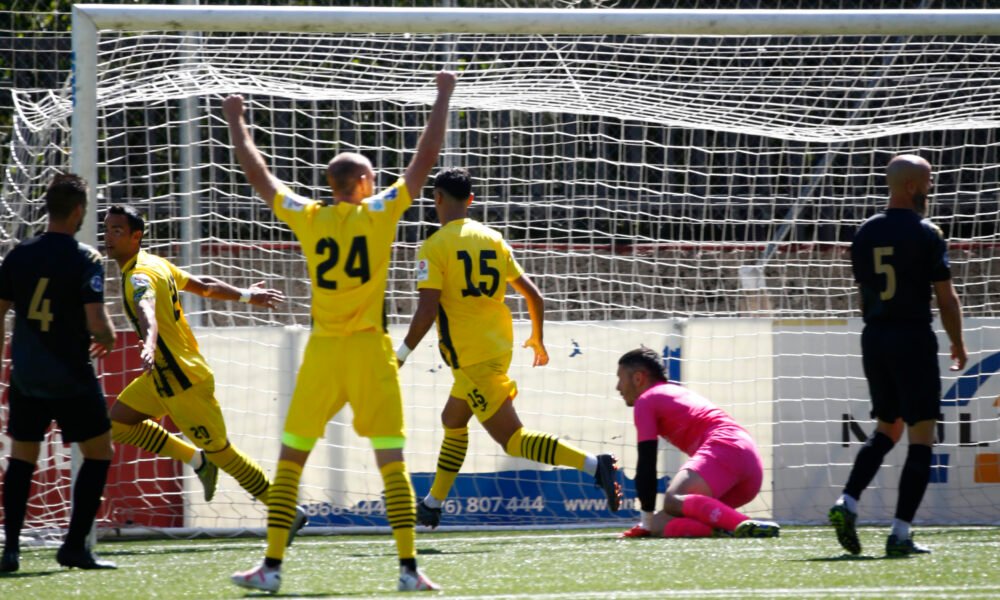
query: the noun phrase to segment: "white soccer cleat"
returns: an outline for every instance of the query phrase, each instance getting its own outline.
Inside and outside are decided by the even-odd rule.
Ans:
[[[401,592],[420,591],[440,591],[442,588],[429,579],[418,569],[416,570],[402,569],[399,577],[397,590]]]
[[[280,589],[281,581],[280,568],[268,568],[263,563],[247,571],[233,573],[230,580],[237,586],[250,589],[272,592],[276,592]]]

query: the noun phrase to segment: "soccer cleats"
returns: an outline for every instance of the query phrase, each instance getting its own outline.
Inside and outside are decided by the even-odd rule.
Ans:
[[[418,524],[432,528],[436,528],[440,523],[442,511],[441,507],[433,508],[427,505],[422,498],[417,504],[416,511],[416,519]]]
[[[218,471],[218,467],[208,459],[205,451],[200,451],[202,459],[202,466],[195,471],[203,486],[204,492],[204,500],[209,503],[214,496],[217,487]]]
[[[296,507],[296,513],[289,531],[289,535],[286,546],[291,546],[298,532],[308,524],[308,518],[302,507]]]
[[[0,572],[8,573],[19,571],[19,551],[15,550],[4,550],[0,559]]]
[[[644,527],[640,524],[638,524],[618,535],[619,538],[639,538],[650,537],[652,536],[652,532]]]
[[[602,454],[597,456],[598,465],[594,476],[596,487],[600,488],[605,493],[608,503],[608,509],[612,512],[618,512],[622,501],[622,490],[620,485],[617,480],[618,470],[617,460],[615,456],[610,454]]]
[[[414,570],[403,568],[400,573],[397,590],[401,592],[422,591],[440,591],[442,588],[431,580],[418,569]]]
[[[59,564],[66,567],[90,570],[103,569],[118,569],[115,563],[101,559],[89,549],[85,548],[75,549],[68,548],[64,545],[59,548],[56,555],[56,559]]]
[[[928,554],[932,552],[929,548],[914,543],[912,537],[901,540],[895,535],[890,535],[887,540],[886,547],[886,556],[893,558],[903,557],[915,554]]]
[[[838,541],[843,548],[853,555],[861,554],[861,546],[855,526],[857,515],[841,504],[836,504],[829,510],[828,515],[829,522],[834,526]]]
[[[231,581],[236,585],[243,588],[271,592],[277,592],[281,584],[281,579],[280,568],[268,568],[262,562],[261,564],[247,571],[234,573],[231,577]]]
[[[732,537],[737,538],[775,538],[780,536],[780,526],[774,522],[749,519],[740,523],[732,532]]]

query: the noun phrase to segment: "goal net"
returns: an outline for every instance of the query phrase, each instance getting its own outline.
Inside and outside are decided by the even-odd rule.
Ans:
[[[516,343],[512,375],[518,382],[517,412],[527,427],[555,434],[589,452],[615,452],[627,474],[625,510],[612,516],[589,477],[508,457],[475,422],[462,474],[445,507],[443,526],[562,526],[633,522],[635,435],[630,412],[615,391],[616,360],[639,344],[661,351],[673,378],[708,396],[750,429],[766,459],[765,487],[746,512],[787,522],[819,522],[840,491],[857,450],[871,429],[859,353],[861,324],[847,253],[853,230],[885,204],[884,167],[894,153],[918,152],[936,167],[931,214],[951,242],[953,272],[966,309],[970,364],[964,373],[948,374],[932,482],[918,518],[931,522],[994,523],[1000,494],[999,383],[990,378],[1000,365],[996,255],[1000,189],[998,125],[1000,37],[958,34],[940,17],[943,35],[924,29],[887,36],[845,29],[839,34],[790,33],[682,35],[671,29],[592,34],[600,12],[581,33],[457,33],[445,23],[436,32],[350,33],[260,30],[278,14],[258,7],[242,31],[211,31],[204,18],[135,25],[124,17],[98,24],[94,117],[97,208],[132,203],[149,219],[145,247],[191,271],[243,286],[262,280],[290,298],[278,311],[186,298],[185,308],[214,373],[231,440],[273,474],[282,424],[309,325],[309,278],[295,238],[253,194],[233,157],[220,105],[226,94],[244,94],[253,135],[276,175],[303,196],[326,197],[323,166],[338,151],[358,151],[373,160],[381,188],[405,169],[434,97],[433,73],[444,68],[460,73],[442,165],[468,167],[474,178],[473,217],[501,230],[545,296],[549,367],[530,369],[526,305],[511,291]],[[119,447],[99,525],[106,531],[236,532],[263,528],[265,510],[223,474],[215,501],[207,504],[189,467]],[[73,99],[68,81],[64,90],[15,89],[15,120],[3,181],[2,240],[5,250],[44,224],[38,201],[51,173],[69,168]],[[381,481],[367,442],[354,434],[347,409],[329,424],[304,473],[299,497],[316,527],[385,526]],[[431,332],[401,370],[407,423],[407,460],[418,496],[428,492],[442,435],[439,414],[452,383]],[[390,333],[400,341],[415,305],[414,257],[419,244],[436,229],[436,216],[425,188],[398,228],[386,302]],[[65,524],[69,490],[68,450],[50,435],[32,502],[31,527],[48,528]],[[893,451],[863,501],[863,519],[891,519],[905,447]],[[134,344],[126,343],[100,366],[110,400],[139,372]],[[125,330],[116,265],[108,264],[108,298],[119,329]],[[659,462],[662,487],[685,458],[664,444]],[[736,28],[748,15],[733,11],[718,18]],[[371,17],[370,30],[384,29],[391,11]],[[1000,30],[1000,14],[984,10],[980,20]],[[77,119],[86,84],[77,79]]]

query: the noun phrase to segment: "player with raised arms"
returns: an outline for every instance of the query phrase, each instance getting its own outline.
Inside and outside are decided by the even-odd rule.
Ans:
[[[228,96],[222,105],[237,157],[246,177],[259,196],[296,235],[306,259],[312,287],[312,328],[285,421],[274,487],[269,503],[266,552],[262,563],[249,570],[233,574],[231,580],[241,587],[271,591],[280,589],[285,542],[292,524],[302,470],[317,440],[324,435],[327,422],[346,404],[351,403],[354,431],[370,440],[385,488],[386,513],[396,544],[400,567],[398,591],[422,591],[440,589],[417,568],[415,541],[415,497],[403,454],[405,439],[402,401],[396,357],[384,323],[384,301],[390,257],[398,221],[412,202],[411,194],[419,193],[438,157],[447,126],[449,102],[457,79],[453,73],[441,72],[436,75],[437,96],[414,155],[404,173],[391,187],[375,194],[375,174],[368,158],[348,151],[334,156],[325,171],[332,198],[328,201],[315,201],[296,195],[270,172],[244,121],[244,99],[239,96]]]
[[[606,495],[610,511],[618,511],[621,499],[616,460],[611,454],[590,455],[548,433],[525,430],[512,403],[517,393],[516,382],[508,376],[513,346],[512,316],[504,301],[508,283],[526,299],[533,332],[523,345],[534,352],[533,366],[544,366],[550,361],[543,342],[544,302],[538,289],[516,261],[511,250],[500,233],[466,216],[473,197],[469,173],[465,169],[455,168],[440,171],[434,179],[434,202],[441,228],[425,241],[418,252],[416,275],[419,300],[406,337],[396,352],[401,365],[436,321],[441,356],[451,368],[455,380],[441,415],[444,433],[434,481],[428,494],[417,506],[417,522],[435,528],[440,522],[442,507],[464,461],[468,445],[468,423],[474,414],[489,434],[509,455],[587,472]]]
[[[776,522],[753,520],[736,510],[754,499],[760,490],[763,479],[762,461],[755,444],[748,432],[729,415],[706,399],[680,385],[669,382],[660,356],[651,349],[642,347],[625,353],[618,361],[617,388],[627,406],[632,407],[637,434],[638,450],[635,484],[641,507],[641,522],[623,533],[620,537],[709,537],[715,535],[738,537],[777,537],[781,530]],[[690,457],[672,479],[665,493],[663,510],[655,513],[658,437],[663,437]]]
[[[107,211],[104,222],[106,251],[121,269],[123,307],[139,338],[143,372],[121,392],[111,410],[112,434],[115,441],[141,448],[151,453],[172,458],[191,465],[202,482],[206,502],[213,498],[219,468],[232,476],[244,490],[263,503],[267,502],[270,483],[259,465],[230,442],[221,408],[215,396],[215,376],[202,354],[179,301],[180,291],[218,300],[240,301],[264,308],[273,308],[286,299],[281,292],[258,284],[242,290],[215,278],[190,274],[167,260],[140,249],[146,226],[143,217],[131,206],[113,205]],[[155,421],[167,414],[192,443],[171,434]],[[305,525],[306,515],[301,509],[297,515],[297,529]]]

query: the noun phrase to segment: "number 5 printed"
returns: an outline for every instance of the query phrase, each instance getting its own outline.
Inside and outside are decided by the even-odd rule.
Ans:
[[[886,279],[886,286],[880,293],[880,299],[884,301],[893,298],[896,292],[896,275],[894,266],[891,263],[885,262],[886,257],[891,257],[894,252],[894,248],[890,246],[874,247],[874,268],[876,273],[885,275]]]

